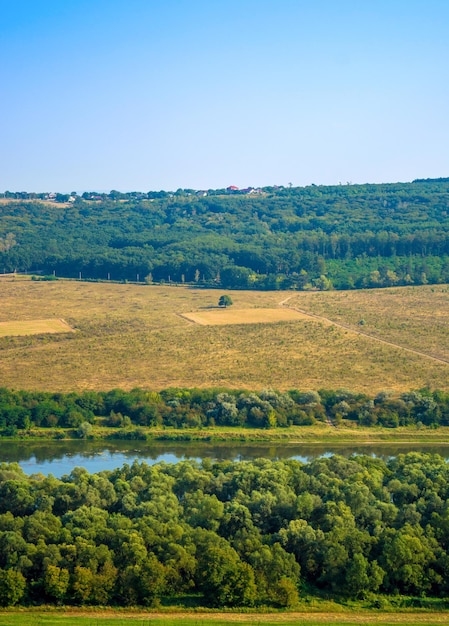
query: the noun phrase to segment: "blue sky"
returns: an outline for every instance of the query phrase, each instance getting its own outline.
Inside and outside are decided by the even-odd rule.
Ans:
[[[229,186],[296,185],[407,181],[416,178],[449,176],[449,1],[439,0],[0,0],[0,191],[173,190],[180,188],[210,189]]]

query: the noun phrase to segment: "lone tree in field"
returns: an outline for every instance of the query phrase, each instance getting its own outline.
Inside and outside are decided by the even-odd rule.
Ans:
[[[229,295],[222,295],[219,299],[218,305],[221,307],[225,307],[225,308],[232,305],[234,303]]]

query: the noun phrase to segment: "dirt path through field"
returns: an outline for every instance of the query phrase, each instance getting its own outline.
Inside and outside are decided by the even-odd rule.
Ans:
[[[379,338],[362,331],[354,329],[350,326],[340,322],[337,322],[328,318],[308,312],[300,308],[288,305],[288,301],[297,296],[292,295],[280,302],[279,305],[280,306],[292,309],[312,319],[326,323],[351,332],[357,335],[363,336],[382,344],[397,348],[404,351],[433,360],[440,363],[449,364],[449,360],[433,356],[427,353],[385,340]]]

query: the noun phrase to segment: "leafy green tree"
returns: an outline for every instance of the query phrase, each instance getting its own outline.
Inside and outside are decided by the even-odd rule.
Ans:
[[[0,533],[0,567],[17,567],[21,556],[27,555],[27,545],[20,532],[12,531],[4,531]]]
[[[90,568],[77,565],[74,570],[72,584],[73,596],[76,602],[80,604],[85,604],[89,603],[94,587],[94,575]]]
[[[26,586],[26,581],[24,577],[21,573],[11,569],[4,570],[0,568],[0,606],[12,606],[18,603],[22,598],[25,592]]]
[[[253,570],[249,565],[240,561],[233,550],[225,551],[218,547],[214,548],[210,547],[206,553],[207,565],[207,579],[203,583],[201,587],[207,601],[211,604],[217,606],[250,606],[254,604],[257,594]]]
[[[346,588],[349,594],[354,597],[363,597],[369,590],[368,561],[361,553],[356,553],[350,560],[346,570],[345,581]]]
[[[255,281],[256,275],[247,267],[232,266],[223,268],[220,274],[221,284],[224,288],[231,288],[244,289],[249,288]]]
[[[152,553],[142,564],[140,567],[138,588],[139,590],[139,603],[147,606],[151,606],[158,602],[166,587],[166,569],[163,564],[159,562],[157,558]]]
[[[11,509],[15,515],[24,516],[33,512],[34,506],[34,499],[31,493],[31,487],[27,482],[20,480],[9,479],[11,480],[0,481],[0,512],[4,513]]]
[[[283,577],[278,581],[272,584],[270,591],[270,597],[272,601],[282,608],[291,608],[298,604],[299,600],[299,595],[297,587],[292,579],[287,577]]]
[[[79,437],[83,439],[87,439],[91,437],[92,435],[93,429],[92,425],[88,422],[87,421],[83,421],[79,426],[79,427],[77,431]]]
[[[321,547],[324,540],[324,534],[321,529],[316,529],[304,519],[290,520],[288,527],[280,530],[279,535],[281,542],[289,552],[294,554],[301,567],[303,574],[313,579],[317,577],[321,563]]]
[[[91,599],[94,604],[101,605],[105,605],[109,603],[115,587],[118,575],[118,569],[110,562],[105,562],[98,570],[94,577],[94,582],[91,594]]]
[[[140,598],[140,583],[141,569],[140,565],[129,565],[120,571],[118,583],[118,592],[120,600],[126,605],[129,606],[138,605]]]
[[[183,546],[171,541],[164,549],[163,559],[165,567],[166,587],[168,593],[183,593],[191,591],[195,587],[194,578],[197,563],[196,559],[192,553],[193,547],[192,545]]]
[[[217,531],[220,525],[220,521],[223,517],[224,511],[224,506],[222,502],[217,499],[216,495],[209,495],[197,490],[196,492],[187,495],[184,505],[184,514],[187,522],[194,527],[200,526],[207,529]]]
[[[69,585],[70,575],[68,570],[54,565],[48,565],[45,572],[43,582],[43,586],[45,594],[52,599],[57,601],[59,603],[65,598]]]
[[[253,570],[248,564],[241,561],[236,551],[224,540],[218,537],[209,531],[203,531],[197,537],[203,545],[199,545],[197,556],[198,562],[196,577],[197,588],[203,593],[207,603],[213,606],[252,606],[257,599],[257,590]]]
[[[228,295],[223,295],[219,298],[218,305],[221,307],[227,308],[227,307],[232,305],[233,303],[232,298]]]
[[[427,591],[438,578],[435,570],[437,562],[435,551],[439,548],[432,536],[426,536],[422,528],[416,525],[405,524],[398,532],[387,531],[385,539],[385,545],[382,557],[382,566],[388,573],[387,584],[390,591],[398,590],[403,593],[419,593]]]
[[[296,561],[293,554],[286,552],[277,541],[272,546],[262,545],[248,556],[249,562],[254,570],[259,596],[263,599],[268,599],[282,606],[289,606],[285,603],[290,593],[288,590],[296,587],[299,582],[300,567]],[[297,602],[297,594],[295,597]]]
[[[31,515],[24,519],[23,536],[27,542],[31,542],[36,543],[41,538],[52,543],[58,541],[60,536],[60,532],[62,528],[62,522],[58,517],[50,513],[37,510]]]

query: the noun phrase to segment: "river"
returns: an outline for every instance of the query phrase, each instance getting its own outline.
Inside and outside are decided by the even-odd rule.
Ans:
[[[411,451],[436,453],[449,460],[449,444],[361,444],[357,445],[341,444],[253,444],[232,443],[216,444],[191,442],[187,443],[168,442],[154,443],[135,441],[108,442],[100,441],[57,441],[37,442],[33,441],[15,442],[0,442],[0,462],[18,462],[26,474],[40,473],[47,475],[51,474],[58,478],[70,473],[77,466],[85,468],[91,473],[114,469],[126,463],[131,464],[135,461],[151,464],[160,462],[175,463],[184,460],[195,460],[210,459],[214,461],[230,460],[234,461],[253,460],[260,457],[272,459],[294,459],[307,462],[319,457],[339,454],[347,457],[353,454],[365,454],[386,459]]]

